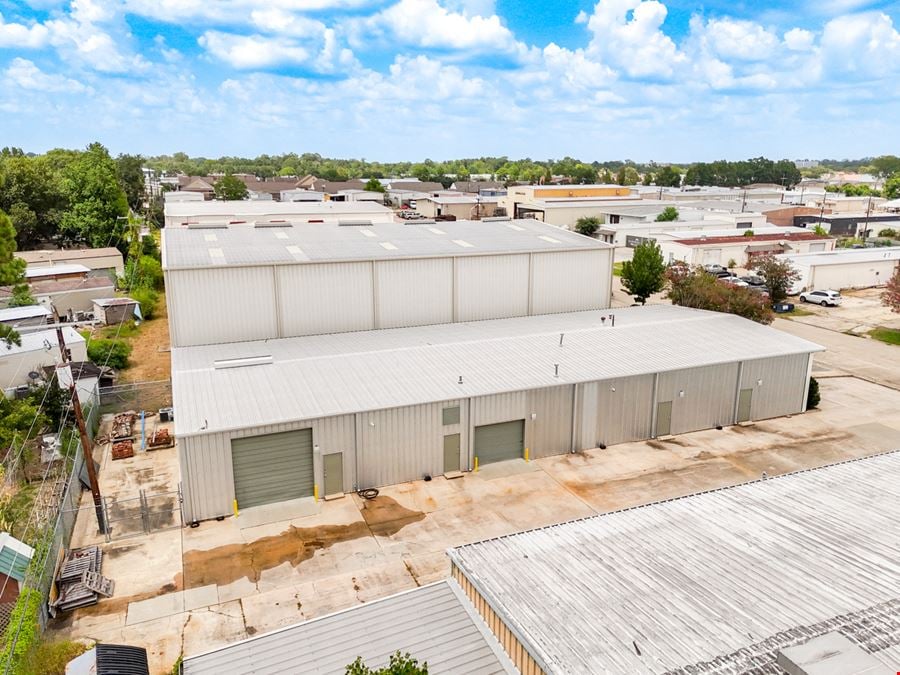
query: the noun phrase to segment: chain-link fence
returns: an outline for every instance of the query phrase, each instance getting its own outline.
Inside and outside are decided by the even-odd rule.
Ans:
[[[172,406],[171,381],[165,380],[121,384],[99,389],[100,404],[99,409],[100,414],[115,413],[129,410],[140,411],[138,410],[153,411]]]

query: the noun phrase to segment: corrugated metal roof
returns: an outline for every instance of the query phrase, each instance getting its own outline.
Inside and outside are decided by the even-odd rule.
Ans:
[[[454,581],[445,580],[247,640],[201,655],[186,658],[182,664],[185,675],[223,675],[253,673],[257,675],[296,673],[323,675],[343,675],[347,666],[360,656],[370,668],[387,666],[390,655],[397,651],[410,653],[420,664],[427,663],[429,673],[456,675],[487,675],[518,672]]]
[[[391,213],[389,208],[367,202],[278,202],[245,200],[235,201],[223,201],[214,200],[197,202],[166,202],[165,207],[165,217],[179,217],[186,221],[202,216],[219,216],[224,218],[228,216],[254,218],[266,215],[279,216],[306,216],[318,214],[353,215],[378,212],[389,216]]]
[[[74,263],[69,264],[58,264],[50,266],[30,266],[25,269],[25,277],[28,279],[37,279],[41,277],[71,274],[86,274],[90,272],[90,268],[80,264]]]
[[[20,333],[21,345],[0,343],[0,358],[10,355],[43,350],[58,349],[58,341],[55,329],[34,332]],[[85,342],[84,338],[71,327],[67,326],[63,328],[64,339],[67,347],[71,347],[75,344]],[[50,349],[46,346],[50,344]]]
[[[795,264],[805,266],[812,266],[879,262],[886,260],[900,260],[900,246],[865,249],[837,249],[833,251],[805,254],[788,255],[784,258]]]
[[[838,629],[888,665],[896,667],[900,632],[900,453],[896,452],[617,512],[451,549],[449,555],[549,673],[778,673],[772,662],[777,649]]]
[[[491,253],[610,248],[609,244],[537,221],[527,219],[512,222],[456,221],[441,222],[440,228],[426,227],[413,221],[408,223],[377,223],[370,225],[340,225],[332,223],[314,223],[280,227],[256,227],[239,225],[211,230],[182,228],[166,228],[163,238],[165,269],[191,268],[218,265],[265,264],[439,256],[473,255]],[[456,242],[462,239],[472,244],[464,252]],[[212,259],[210,252],[212,247],[222,251],[223,256]],[[539,237],[551,233],[558,241],[554,243]]]
[[[189,435],[476,396],[554,386],[820,350],[818,345],[733,315],[662,305],[594,311],[270,340],[172,349],[173,390],[177,435]],[[258,357],[272,356],[270,364],[216,369],[216,362]],[[615,328],[600,321],[611,313],[615,315]],[[554,376],[554,364],[559,364],[559,377]],[[560,333],[564,333],[563,346],[559,346]]]
[[[32,305],[28,306],[0,309],[0,322],[5,322],[18,320],[37,317],[48,317],[52,314],[47,308],[41,305]]]
[[[121,258],[121,252],[117,249],[113,247],[105,247],[107,248],[75,249],[49,249],[17,251],[14,256],[22,259],[31,264],[34,263],[51,262],[55,260],[67,260],[90,259],[101,257],[117,256]]]

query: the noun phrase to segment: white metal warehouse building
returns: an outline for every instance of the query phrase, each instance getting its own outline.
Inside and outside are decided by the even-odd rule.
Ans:
[[[613,248],[608,244],[532,220],[385,223],[344,225],[336,223],[269,223],[264,226],[244,225],[166,228],[163,232],[163,257],[171,338],[173,347],[510,317],[607,308],[610,304]]]
[[[509,459],[548,456],[588,448],[803,412],[815,344],[735,316],[661,305],[606,311],[587,311],[516,318],[176,348],[172,352],[173,392],[187,519],[200,520],[231,514],[235,498],[240,508],[411,480]]]
[[[831,251],[801,255],[785,255],[801,276],[799,284],[808,289],[832,289],[865,288],[885,285],[900,264],[900,247],[882,247],[867,249],[838,249]]]
[[[370,202],[283,202],[246,200],[210,201],[167,201],[164,206],[164,219],[166,228],[184,225],[191,223],[214,223],[245,222],[249,223],[274,219],[282,219],[304,222],[308,220],[334,222],[342,218],[370,219],[381,222],[393,221],[393,213],[389,208]]]

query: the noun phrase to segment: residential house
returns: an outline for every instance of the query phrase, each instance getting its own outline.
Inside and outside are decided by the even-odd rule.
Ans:
[[[76,264],[88,268],[87,277],[106,276],[113,279],[124,276],[124,260],[121,251],[114,247],[105,247],[101,248],[67,249],[53,249],[17,251],[15,256],[27,262],[29,268],[57,267],[61,265]]]

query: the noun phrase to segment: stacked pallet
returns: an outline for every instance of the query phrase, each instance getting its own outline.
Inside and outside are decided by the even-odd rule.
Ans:
[[[72,550],[67,554],[57,578],[58,596],[52,607],[60,611],[67,611],[96,604],[99,600],[100,595],[111,595],[114,587],[113,582],[101,576],[102,552],[98,546]]]

